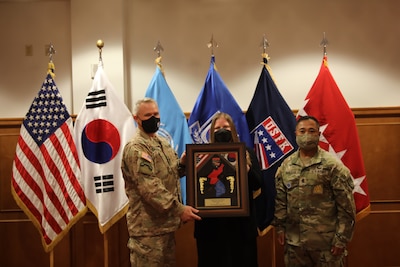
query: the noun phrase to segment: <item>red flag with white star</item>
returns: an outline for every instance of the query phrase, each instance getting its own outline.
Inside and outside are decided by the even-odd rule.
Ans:
[[[338,87],[329,70],[326,56],[324,56],[320,71],[314,83],[305,99],[304,107],[300,109],[297,115],[298,117],[307,115],[316,117],[320,123],[320,131],[321,133],[319,145],[324,149],[332,153],[346,165],[350,170],[354,183],[355,187],[353,191],[357,213],[357,219],[360,219],[369,214],[370,208],[367,179],[362,156],[359,139],[354,116]]]

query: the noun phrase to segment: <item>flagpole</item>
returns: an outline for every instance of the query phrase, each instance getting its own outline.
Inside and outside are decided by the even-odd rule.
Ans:
[[[276,267],[276,235],[275,231],[276,232],[274,228],[272,227],[273,228],[272,231],[272,243],[273,241],[272,246],[272,263],[271,261],[272,267]]]
[[[269,68],[268,63],[269,57],[266,50],[270,46],[268,41],[264,33],[263,38],[261,44],[262,49],[263,47],[262,59],[263,57],[263,62],[260,63],[265,66],[272,76],[272,74],[270,69]],[[274,77],[270,77],[272,78]]]
[[[50,267],[54,267],[54,251],[53,248],[50,252],[49,256],[50,266]]]
[[[52,43],[50,41],[48,52],[49,59],[48,68],[48,73],[54,78],[55,76],[55,72],[54,74],[55,68],[53,61],[53,56],[56,52]],[[53,248],[50,252],[49,257],[49,265],[50,267],[54,267],[54,250]]]
[[[323,46],[323,51],[325,57],[327,54],[327,48],[326,50],[328,43],[328,41],[326,37],[325,32],[323,32],[323,38],[320,44],[320,46]]]
[[[108,267],[109,259],[109,244],[108,231],[106,231],[103,235],[104,252],[104,267]]]
[[[49,59],[48,68],[48,72],[54,79],[55,75],[55,67],[53,61],[53,56],[56,52],[52,43],[50,41],[48,52]]]
[[[214,34],[212,34],[211,38],[209,42],[208,44],[207,42],[207,47],[210,48],[211,48],[211,55],[214,56],[214,47],[217,48],[218,48],[218,43],[214,40],[213,35]]]
[[[97,48],[98,46],[99,56],[99,64],[103,65],[102,56],[102,48],[104,47],[104,43],[103,40],[99,39],[96,43]]]
[[[266,37],[264,33],[263,38],[261,44],[261,45],[263,48],[263,54],[266,54],[266,50],[268,46],[269,48],[269,42],[268,42]]]
[[[272,232],[272,252],[271,265],[272,267],[276,267],[276,235],[275,230],[273,226],[268,226],[266,230],[267,233],[270,229]],[[269,57],[266,50],[269,46],[269,43],[264,33],[263,38],[261,44],[263,51],[262,55],[263,61],[264,62],[260,63],[265,65],[269,72],[268,65],[267,66]]]
[[[164,77],[165,77],[165,75],[161,62],[162,58],[161,56],[161,52],[164,51],[164,50],[160,42],[161,41],[158,41],[156,46],[152,49],[157,53],[157,57],[155,61],[156,65],[159,67],[161,72]]]
[[[104,267],[108,267],[109,263],[109,240],[108,231],[106,231],[103,235],[103,239],[104,257]],[[102,48],[104,47],[104,43],[103,40],[99,39],[96,43],[97,48],[98,46],[99,58],[99,63],[102,67],[103,66],[102,55]]]

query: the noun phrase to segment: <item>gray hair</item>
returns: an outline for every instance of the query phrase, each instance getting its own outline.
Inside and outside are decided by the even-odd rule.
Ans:
[[[134,113],[132,114],[137,115],[138,112],[141,104],[144,103],[155,103],[157,106],[157,102],[152,98],[146,97],[142,99],[139,99],[135,104],[134,109]]]

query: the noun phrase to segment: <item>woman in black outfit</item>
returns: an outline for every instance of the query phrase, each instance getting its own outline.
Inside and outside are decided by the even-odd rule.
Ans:
[[[262,183],[261,172],[257,159],[252,149],[247,148],[246,156],[248,172],[248,185],[249,193],[250,215],[246,217],[222,217],[204,218],[200,221],[195,221],[194,236],[196,240],[198,259],[198,267],[257,267],[257,239],[258,233],[255,214],[255,207],[253,197],[256,191],[260,192]],[[230,115],[225,113],[218,113],[213,118],[210,130],[210,142],[240,142],[237,133],[236,128]]]

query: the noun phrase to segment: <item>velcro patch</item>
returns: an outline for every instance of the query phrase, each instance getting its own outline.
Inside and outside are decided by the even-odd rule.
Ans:
[[[143,151],[141,151],[140,157],[143,159],[147,160],[148,162],[152,162],[152,157],[147,153]]]
[[[323,189],[322,185],[319,184],[319,185],[314,186],[313,190],[313,194],[323,194]]]

